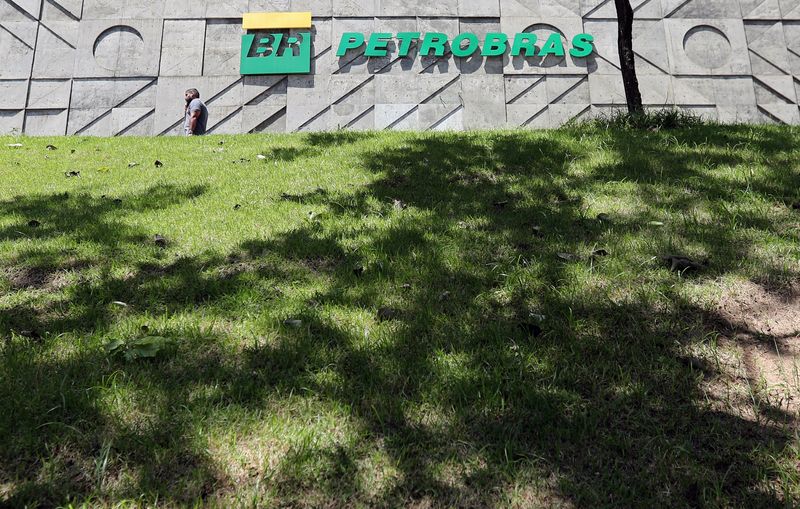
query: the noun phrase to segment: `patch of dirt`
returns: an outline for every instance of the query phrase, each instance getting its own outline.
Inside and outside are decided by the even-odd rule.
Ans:
[[[20,290],[30,288],[43,288],[49,282],[51,271],[34,267],[21,267],[7,270],[7,276],[13,290]]]
[[[319,256],[318,257],[310,256],[300,260],[300,263],[307,268],[316,273],[325,272],[332,272],[340,264],[340,260],[334,258]]]
[[[65,287],[70,284],[70,272],[81,270],[90,265],[86,262],[72,260],[54,267],[44,266],[24,267],[20,266],[7,268],[3,271],[13,290],[36,289],[40,289],[57,290]]]
[[[721,335],[720,346],[731,351],[739,359],[745,381],[750,384],[757,407],[761,397],[764,408],[786,414],[782,420],[792,419],[796,421],[800,415],[800,285],[778,292],[771,292],[756,283],[749,282],[738,285],[720,300],[714,313],[715,320],[714,329]]]

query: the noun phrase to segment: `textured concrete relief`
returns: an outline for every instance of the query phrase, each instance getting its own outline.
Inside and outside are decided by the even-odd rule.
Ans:
[[[213,0],[0,0],[0,121],[0,132],[22,132],[32,135],[179,135],[183,115],[182,92],[191,86],[199,89],[211,112],[209,127],[211,133],[308,131],[330,129],[475,129],[499,127],[544,128],[617,110],[625,105],[617,54],[614,0]],[[643,98],[648,107],[677,106],[722,122],[763,122],[800,124],[800,0],[632,0],[635,11],[634,44]],[[239,71],[243,13],[312,11],[311,74],[305,75],[242,76]],[[488,33],[535,34],[540,45],[555,33],[566,47],[577,33],[593,34],[595,51],[589,57],[510,55],[510,45],[503,56],[461,55],[448,44],[443,54],[421,56],[421,41],[413,42],[407,54],[400,55],[401,32],[442,33],[451,41],[460,33],[473,33],[483,45]],[[337,56],[340,38],[345,32],[390,33],[386,55],[367,57],[363,46]]]

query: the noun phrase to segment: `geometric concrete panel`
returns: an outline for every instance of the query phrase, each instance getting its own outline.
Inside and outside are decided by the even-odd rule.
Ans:
[[[77,134],[91,136],[113,136],[113,131],[110,113],[111,110],[107,108],[88,108],[84,109],[78,108],[71,108],[69,116],[67,130],[67,135],[73,135]]]
[[[171,0],[163,3],[162,14],[164,19],[169,20],[184,20],[198,18],[205,18],[209,0]],[[252,12],[247,10],[241,12]]]
[[[671,69],[672,74],[689,75],[744,75],[750,73],[750,63],[747,50],[747,42],[742,20],[729,19],[665,19],[665,24],[669,46]]]
[[[286,129],[285,121],[286,105],[263,103],[242,107],[242,133],[261,132],[268,130],[282,132]],[[285,119],[279,130],[275,122],[281,117]]]
[[[162,20],[91,20],[81,23],[81,32],[78,45],[78,56],[75,67],[75,77],[109,77],[158,76],[161,47]]]
[[[499,0],[458,0],[458,15],[462,17],[500,17],[500,9]]]
[[[155,107],[156,86],[152,78],[115,78],[113,79],[75,79],[72,88],[71,107],[80,109],[95,108],[101,108],[107,110],[124,104],[128,107]]]
[[[420,129],[424,130],[441,131],[453,130],[459,131],[464,129],[463,122],[463,107],[459,106],[436,104],[423,104],[419,106],[419,115]]]
[[[800,111],[795,104],[759,104],[759,109],[777,123],[792,125],[800,124]]]
[[[79,30],[79,23],[75,21],[52,21],[40,24],[36,47],[36,56],[34,60],[33,73],[33,78],[71,78],[74,74],[75,53]]]
[[[464,107],[463,119],[464,129],[485,129],[500,125],[506,125],[506,110],[504,89],[505,83],[502,75],[490,75],[486,76],[474,75],[470,75],[461,77],[461,95]]]
[[[154,110],[148,110],[133,123],[129,124],[123,129],[119,130],[116,134],[118,136],[122,135],[127,136],[149,136],[153,133],[154,121]],[[129,115],[125,112],[128,119],[134,115]],[[117,110],[114,110],[114,114],[117,114]]]
[[[39,19],[41,8],[42,0],[0,0],[0,20],[16,21],[31,20],[35,20]]]
[[[33,136],[47,136],[64,135],[66,132],[66,127],[68,110],[64,109],[62,110],[30,110],[26,111],[24,124],[25,134]]]
[[[664,0],[664,16],[671,18],[689,18],[696,19],[700,18],[717,19],[741,19],[742,16],[738,0]]]
[[[215,19],[207,21],[205,37],[205,53],[202,74],[209,76],[239,74],[242,29],[241,22],[237,20],[221,20]],[[198,42],[202,39],[196,38],[194,42]],[[199,73],[199,68],[194,74]]]
[[[381,104],[379,103],[375,105],[375,128],[379,130],[389,129],[394,130],[413,130],[418,129],[419,123],[418,105],[413,103],[405,104]]]
[[[242,131],[242,106],[218,106],[213,109],[213,115],[209,114],[207,130],[211,134],[234,134]]]
[[[45,22],[56,21],[77,21],[81,19],[82,15],[83,0],[46,0],[42,6],[42,13],[41,20]]]
[[[380,0],[380,2],[373,2],[379,4],[377,15],[382,16],[389,16],[393,15],[404,16],[458,16],[459,4],[459,0],[441,0],[437,2],[431,2],[427,0]],[[349,4],[357,3],[349,0],[334,0],[334,16],[336,16],[337,2],[339,3],[341,10],[349,11],[340,15],[370,15],[368,12],[363,14],[354,11],[356,10],[345,6]],[[356,0],[357,2],[362,3],[368,8],[370,7],[370,0]]]
[[[754,76],[755,85],[756,99],[757,104],[797,104],[797,98],[794,81],[792,76],[782,76],[764,75],[764,76]]]
[[[82,19],[86,20],[141,19],[161,19],[164,14],[166,4],[175,3],[180,3],[163,0],[84,0],[83,8]],[[183,17],[191,17],[191,13],[186,12]],[[199,13],[198,16],[202,17],[204,13]]]
[[[790,74],[791,70],[787,45],[784,35],[784,28],[782,22],[764,21],[747,21],[745,27],[749,49],[752,54],[751,59],[752,73],[757,74]]]
[[[159,76],[174,76],[197,75],[202,73],[203,59],[203,45],[198,44],[198,40],[203,40],[206,28],[205,20],[165,20],[164,23]]]
[[[367,17],[381,15],[378,5],[384,1],[391,1],[389,0],[383,0],[379,2],[379,0],[332,0],[331,6],[332,12],[332,16],[337,17],[358,16]],[[388,11],[401,16],[405,14],[400,10],[397,10],[392,7],[388,7]]]
[[[507,105],[507,127],[512,128],[524,128],[537,129],[550,127],[550,114],[548,104],[521,104],[519,105]]]
[[[0,109],[4,110],[15,109],[21,109],[25,107],[28,91],[28,80],[2,80],[0,83]]]
[[[333,15],[332,0],[290,0],[290,6],[288,10],[295,12],[304,12],[308,11],[312,12],[315,17],[329,17]]]
[[[742,13],[743,19],[748,20],[774,20],[781,19],[781,9],[779,0],[740,0],[740,5]]]
[[[0,134],[21,134],[23,130],[24,112],[23,110],[0,110]]]
[[[4,55],[0,61],[0,79],[8,79],[29,78],[34,57],[34,52],[36,44],[36,38],[37,22],[7,22],[3,20],[0,26],[0,55]]]
[[[216,0],[207,2],[206,10],[204,16],[207,18],[241,18],[243,12],[264,12],[263,10],[253,11],[249,10],[249,5],[248,0]],[[267,8],[266,12],[273,12],[279,9]],[[283,10],[289,10],[286,6]]]
[[[30,109],[52,109],[69,108],[72,80],[34,80],[30,82],[30,90],[28,94],[28,102],[27,107]]]

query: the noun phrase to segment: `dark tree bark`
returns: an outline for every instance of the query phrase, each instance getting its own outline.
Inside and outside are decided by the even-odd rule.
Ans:
[[[622,77],[625,91],[627,105],[629,113],[640,113],[643,111],[642,100],[635,68],[635,63],[632,39],[633,20],[634,15],[630,0],[615,0],[615,5],[617,14],[618,28],[618,46]]]

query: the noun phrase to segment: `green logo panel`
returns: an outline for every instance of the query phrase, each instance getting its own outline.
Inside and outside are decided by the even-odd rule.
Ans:
[[[245,34],[242,38],[241,61],[241,75],[292,74],[302,74],[309,73],[311,69],[311,31],[296,32],[292,34],[283,31],[263,32]]]

